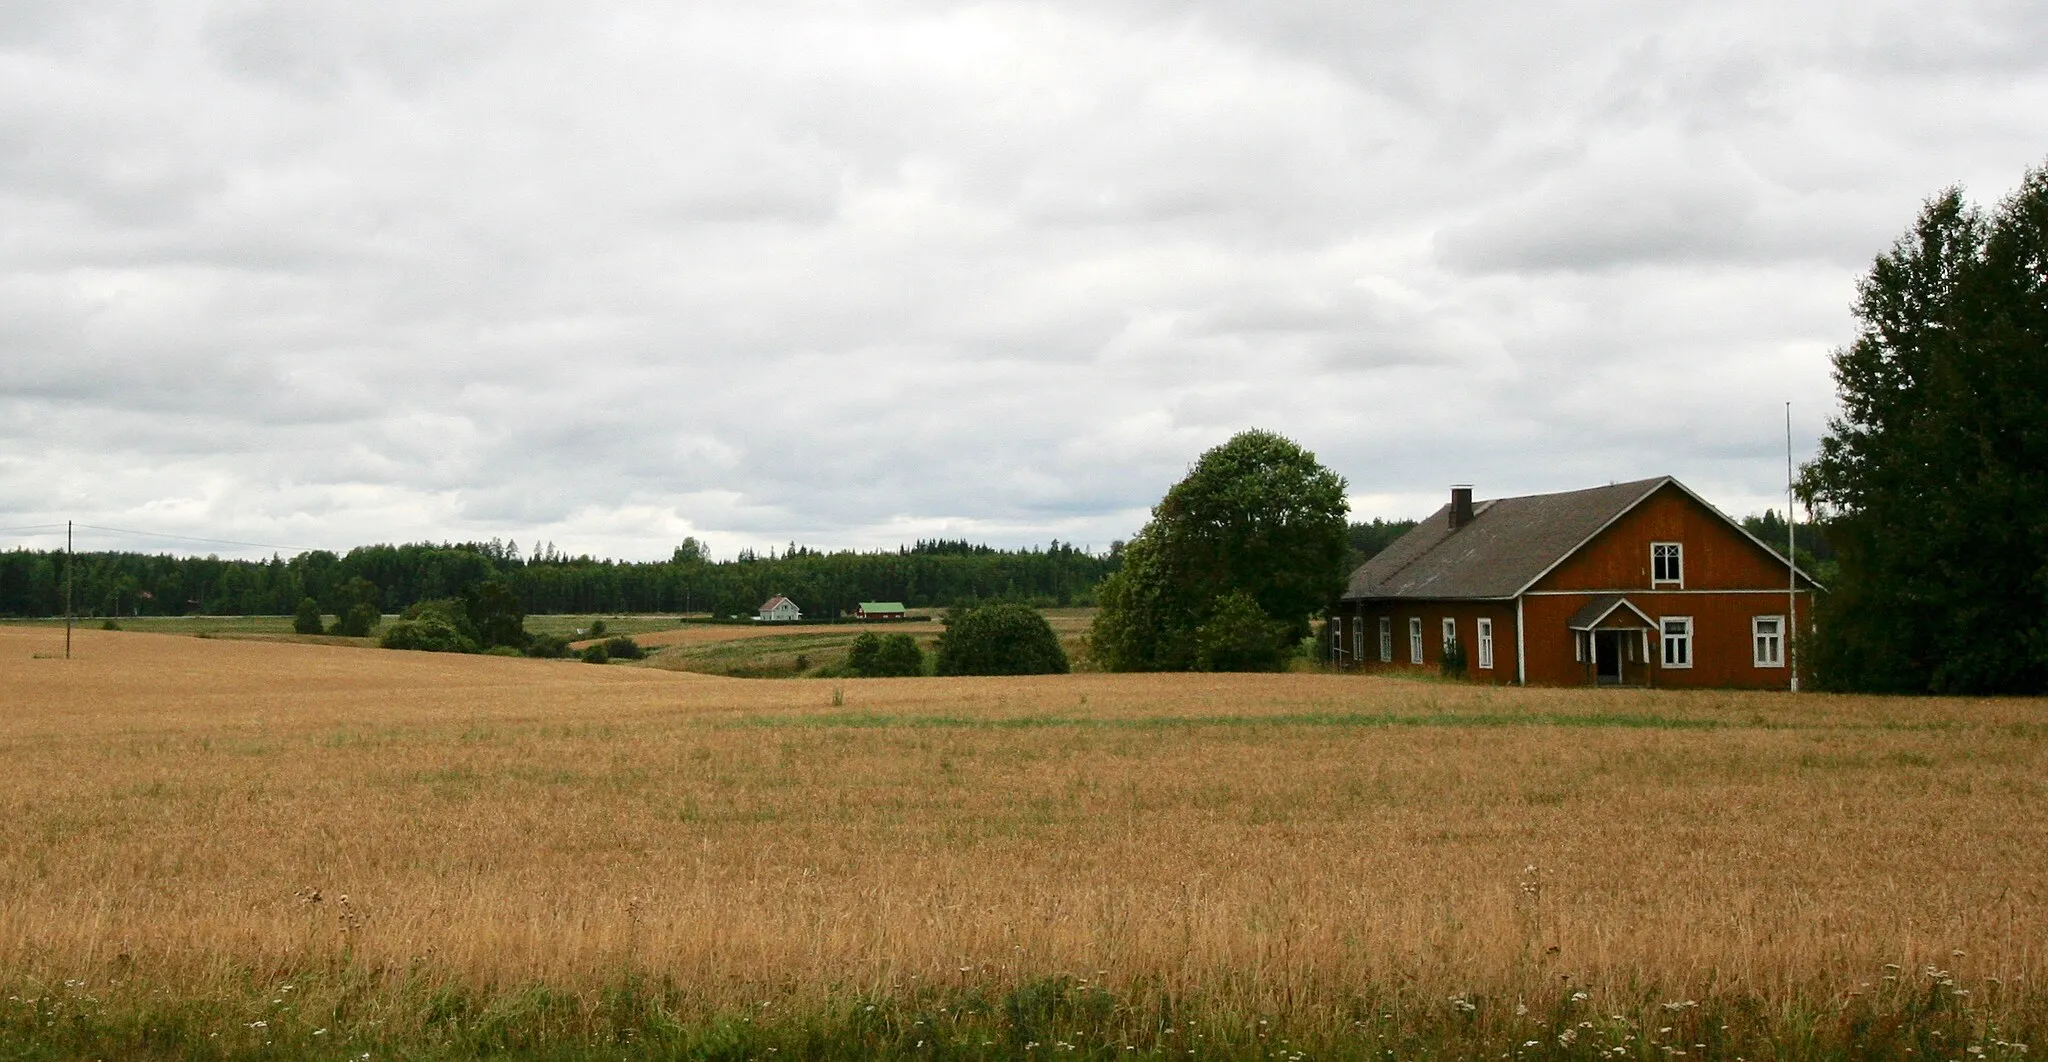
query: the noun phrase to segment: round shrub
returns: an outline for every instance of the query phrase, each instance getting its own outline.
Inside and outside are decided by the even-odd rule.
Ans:
[[[475,653],[478,648],[476,643],[447,621],[430,614],[411,620],[402,620],[386,627],[379,642],[384,648],[434,652]]]
[[[924,673],[924,654],[911,635],[905,634],[878,636],[873,632],[864,632],[851,644],[846,670],[856,677],[913,677]]]
[[[582,650],[579,655],[581,660],[586,663],[597,664],[607,664],[610,658],[606,643],[600,642],[591,645]]]
[[[609,659],[630,660],[644,659],[646,652],[629,636],[619,635],[607,639],[603,644]]]
[[[525,651],[526,655],[539,658],[561,658],[572,655],[568,640],[558,635],[546,633],[535,633],[529,636]]]
[[[993,675],[1060,674],[1069,672],[1069,660],[1049,624],[1037,610],[1023,604],[996,603],[950,612],[945,620],[946,629],[939,638],[936,653],[936,672],[940,675]]]
[[[1206,671],[1275,671],[1285,668],[1287,656],[1285,641],[1289,633],[1285,625],[1271,621],[1251,596],[1240,591],[1224,595],[1216,602],[1211,617],[1196,632],[1196,669]]]
[[[382,615],[376,606],[368,603],[358,603],[347,610],[342,616],[338,618],[332,633],[350,637],[367,637],[381,623]]]
[[[317,635],[323,632],[322,614],[318,604],[313,597],[303,597],[297,606],[293,626],[294,632],[301,635]]]

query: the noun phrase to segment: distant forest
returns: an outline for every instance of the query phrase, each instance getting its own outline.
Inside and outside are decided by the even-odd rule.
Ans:
[[[666,562],[622,562],[559,554],[551,546],[523,556],[515,543],[381,545],[253,560],[111,552],[78,553],[73,607],[80,615],[109,616],[194,614],[290,615],[305,596],[333,614],[354,601],[353,579],[375,585],[382,612],[395,613],[417,602],[456,596],[465,587],[497,577],[509,584],[527,613],[714,613],[750,615],[772,594],[788,595],[813,619],[848,613],[862,600],[898,600],[911,607],[949,606],[957,602],[1006,598],[1047,606],[1093,603],[1095,586],[1120,564],[1120,549],[1101,557],[1057,541],[1045,548],[1002,550],[960,541],[924,541],[895,551],[827,553],[793,544],[779,556],[742,551],[735,560],[713,561],[690,539]],[[19,549],[0,554],[0,615],[47,616],[64,612],[63,553]]]
[[[292,614],[302,597],[312,597],[325,612],[337,614],[352,601],[352,581],[360,577],[376,587],[384,613],[396,613],[417,602],[456,596],[464,587],[493,578],[505,579],[528,614],[679,613],[752,614],[770,595],[788,595],[813,619],[849,614],[863,600],[900,601],[913,608],[945,607],[966,601],[1012,599],[1043,606],[1093,605],[1098,583],[1121,565],[1121,542],[1101,556],[1055,540],[1049,547],[1009,550],[950,540],[921,541],[894,551],[829,553],[793,544],[779,555],[742,551],[734,560],[712,561],[692,538],[664,562],[624,562],[561,554],[549,546],[524,555],[513,542],[363,546],[341,555],[321,550],[257,561],[123,552],[78,553],[74,606],[80,616]],[[17,549],[0,554],[0,616],[52,616],[64,612],[63,553]],[[1350,525],[1348,573],[1412,528],[1415,520],[1378,520]],[[1812,524],[1799,527],[1801,560],[1830,571],[1832,552]],[[1785,535],[1783,519],[1773,512],[1742,521],[1768,544],[1781,548]]]

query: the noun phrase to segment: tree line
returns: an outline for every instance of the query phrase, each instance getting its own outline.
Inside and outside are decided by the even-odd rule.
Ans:
[[[1800,493],[1823,519],[1838,574],[1819,604],[1812,659],[1817,680],[1832,688],[1890,692],[1966,694],[2048,692],[2048,371],[2048,164],[2028,172],[2016,191],[1987,214],[1952,188],[1927,201],[1912,228],[1875,261],[1857,289],[1855,340],[1833,353],[1834,375],[1842,408],[1798,482]]]
[[[796,600],[810,619],[850,614],[860,600],[891,600],[915,608],[1002,599],[1048,606],[1093,605],[1097,584],[1122,563],[1120,545],[1101,556],[1058,541],[1044,548],[1005,550],[958,541],[924,541],[893,551],[823,551],[795,545],[764,557],[749,551],[732,560],[713,561],[693,538],[663,562],[630,562],[560,554],[550,546],[523,553],[515,543],[372,545],[340,553],[320,551],[250,560],[117,552],[76,553],[73,607],[80,615],[107,616],[204,614],[289,615],[308,597],[330,614],[341,615],[369,594],[381,613],[397,613],[418,602],[456,598],[475,584],[502,579],[528,614],[711,612],[721,616],[751,615],[766,598],[780,593]],[[0,554],[0,615],[43,616],[62,614],[65,606],[64,552],[17,549]]]

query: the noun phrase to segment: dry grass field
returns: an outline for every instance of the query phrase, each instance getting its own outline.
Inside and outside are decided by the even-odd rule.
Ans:
[[[1495,690],[1334,674],[755,681],[628,667],[81,630],[70,661],[50,628],[0,629],[0,1057],[443,1057],[506,1051],[537,1056],[1169,1056],[1802,1057],[2019,1058],[2048,1010],[2048,718],[2036,702],[1873,699],[1706,692]]]

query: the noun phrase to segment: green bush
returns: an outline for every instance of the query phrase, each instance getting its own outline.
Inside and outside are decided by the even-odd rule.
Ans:
[[[547,633],[534,633],[529,636],[525,651],[526,655],[539,658],[561,658],[569,656],[571,652],[568,640],[560,636]]]
[[[364,602],[354,605],[338,618],[332,633],[349,637],[367,637],[381,623],[382,615],[375,605]]]
[[[609,659],[632,660],[642,659],[648,654],[630,636],[619,635],[607,639],[603,644]]]
[[[1441,674],[1446,677],[1463,678],[1467,671],[1467,654],[1461,642],[1455,639],[1444,644],[1440,665]]]
[[[413,620],[431,617],[450,625],[460,628],[467,624],[467,615],[461,601],[451,598],[420,600],[402,611],[400,618],[404,620]]]
[[[610,658],[606,643],[600,642],[587,647],[579,654],[581,660],[586,663],[597,664],[607,664]]]
[[[415,619],[397,621],[385,629],[380,640],[382,647],[392,649],[438,652],[473,653],[479,651],[476,643],[455,626],[437,615],[425,614]]]
[[[855,677],[912,677],[924,674],[925,660],[923,652],[911,635],[898,633],[880,637],[871,631],[862,633],[851,645],[846,670]]]
[[[997,603],[949,612],[945,620],[946,630],[939,636],[936,654],[937,675],[990,675],[1063,674],[1071,670],[1066,655],[1050,625],[1036,609],[1017,603]]]
[[[117,631],[122,628],[117,621],[111,618],[107,618],[101,625],[101,629],[111,631]]]
[[[518,658],[524,655],[517,647],[499,645],[482,650],[483,655],[488,655]]]
[[[1218,598],[1208,619],[1196,631],[1196,669],[1204,671],[1278,671],[1286,665],[1288,630],[1286,625],[1273,622],[1250,595],[1239,590]]]
[[[299,603],[294,617],[293,628],[296,633],[302,635],[317,635],[323,632],[322,613],[316,600],[311,597],[303,597]]]
[[[591,623],[587,631],[588,636],[594,638],[604,637],[608,628],[606,622],[602,619],[594,619]]]

